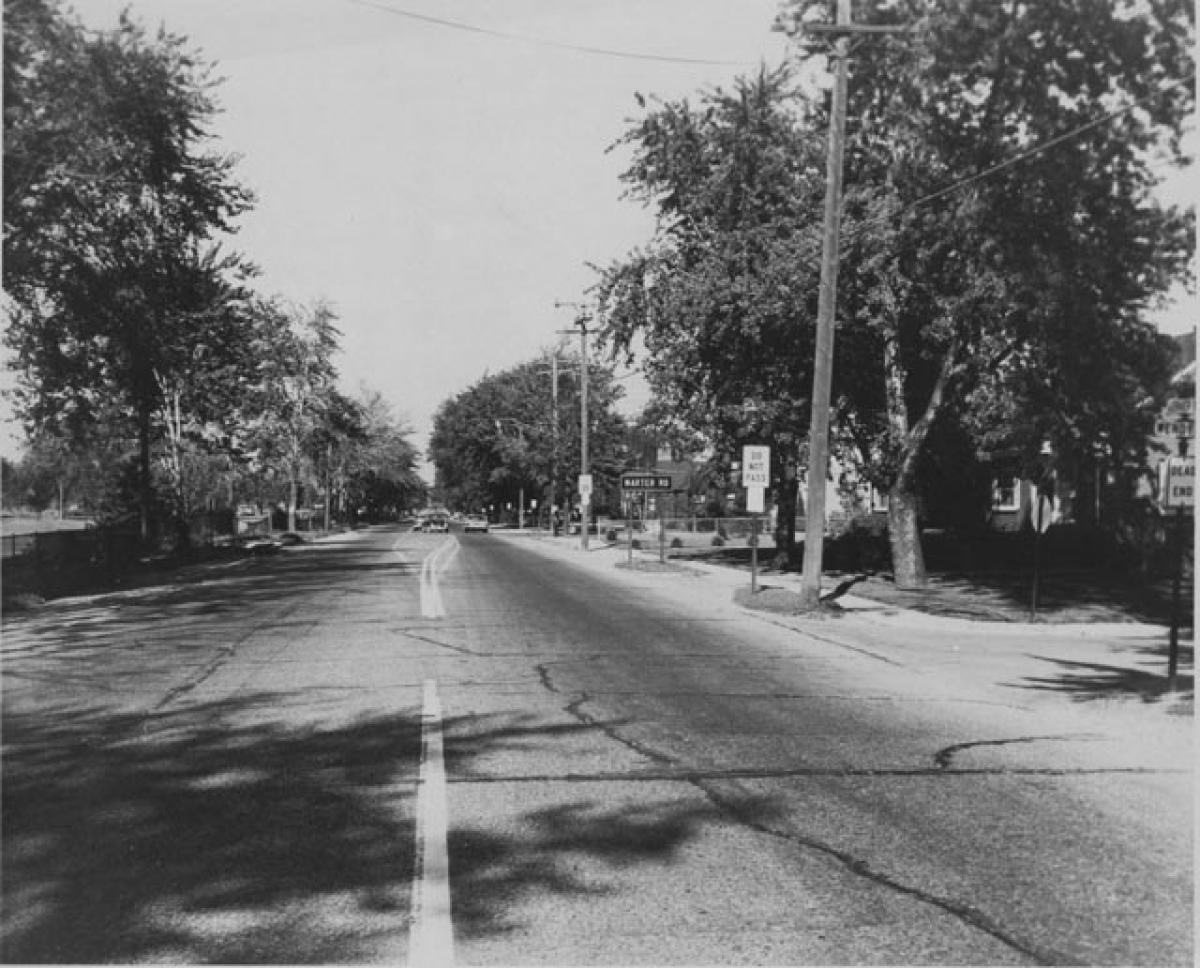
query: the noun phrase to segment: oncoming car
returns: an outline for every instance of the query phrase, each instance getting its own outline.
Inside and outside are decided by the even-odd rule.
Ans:
[[[464,531],[468,533],[474,531],[485,533],[489,533],[489,524],[487,518],[481,515],[468,515],[465,520],[464,527]]]
[[[426,520],[424,526],[424,531],[428,533],[448,533],[449,529],[449,523],[447,518],[440,516],[433,516]]]

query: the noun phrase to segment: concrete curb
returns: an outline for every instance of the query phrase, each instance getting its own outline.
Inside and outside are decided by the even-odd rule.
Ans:
[[[838,597],[837,604],[844,610],[880,626],[899,626],[945,633],[985,631],[989,634],[1006,637],[1026,638],[1033,632],[1040,638],[1059,638],[1075,640],[1140,640],[1165,638],[1169,631],[1167,625],[1139,622],[1056,623],[1050,622],[995,622],[952,616],[938,616],[849,594]],[[743,572],[702,562],[688,561],[676,564],[713,579],[732,590],[749,585],[749,576]],[[513,533],[510,537],[525,537],[545,543],[553,542],[556,550],[577,555],[583,554],[576,537],[572,546],[567,539],[554,539],[547,535]],[[799,591],[800,581],[798,576],[770,574],[765,580],[768,585]],[[587,552],[589,556],[602,552],[617,551],[623,561],[627,553],[623,546],[593,543]],[[659,561],[657,551],[634,551],[635,560]],[[774,614],[740,606],[748,614]]]

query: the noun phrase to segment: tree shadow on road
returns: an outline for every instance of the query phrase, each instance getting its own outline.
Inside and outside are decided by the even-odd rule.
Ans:
[[[400,960],[409,920],[420,725],[418,710],[370,716],[324,728],[284,722],[278,712],[298,695],[267,693],[143,714],[84,711],[53,716],[8,712],[4,723],[2,884],[6,913],[0,957],[6,963],[190,962],[195,963],[353,963]],[[570,790],[551,806],[525,811],[515,832],[501,828],[451,831],[456,924],[465,938],[509,931],[513,900],[527,894],[584,894],[597,888],[574,875],[571,860],[583,853],[610,865],[668,862],[701,825],[717,820],[715,807],[692,799],[598,807]],[[553,750],[602,724],[567,724],[468,717],[447,722],[451,768],[470,778],[472,761],[486,754]]]
[[[1167,678],[1167,647],[1157,645],[1136,649],[1145,659],[1136,667],[1059,659],[1043,656],[1029,656],[1054,666],[1058,672],[1044,676],[1026,676],[1021,680],[1020,688],[1061,692],[1080,702],[1108,699],[1136,698],[1145,703],[1155,703],[1167,698],[1188,698],[1194,695],[1194,674],[1182,671],[1176,675],[1175,690],[1171,691]],[[1184,659],[1187,669],[1192,667],[1192,649],[1186,649]]]
[[[412,715],[367,719],[330,731],[296,730],[270,720],[238,725],[238,716],[264,713],[280,696],[255,696],[148,716],[83,712],[47,721],[34,715],[6,716],[3,800],[5,931],[4,962],[197,961],[230,963],[355,961],[369,950],[370,935],[408,909],[404,872],[411,869],[411,826],[393,801],[411,795],[395,785],[419,750],[419,724]],[[307,915],[312,901],[340,896],[362,914],[348,931]]]

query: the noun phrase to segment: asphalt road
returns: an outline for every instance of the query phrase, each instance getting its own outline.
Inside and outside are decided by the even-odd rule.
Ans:
[[[63,603],[5,621],[3,648],[3,842],[4,962],[400,963],[431,937],[419,960],[466,964],[1192,964],[1192,810],[1190,766],[1171,749],[1132,742],[1122,727],[981,694],[889,662],[881,631],[829,622],[798,632],[749,615],[694,578],[600,570],[533,540],[490,535],[421,535],[383,527],[266,557],[167,586]]]

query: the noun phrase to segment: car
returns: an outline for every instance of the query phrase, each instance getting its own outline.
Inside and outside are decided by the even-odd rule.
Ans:
[[[476,531],[485,533],[489,533],[489,523],[486,517],[479,515],[469,515],[465,518],[464,525],[464,532],[468,532]]]
[[[443,517],[438,516],[427,519],[424,525],[424,531],[428,533],[447,533],[449,530],[449,523],[447,519]]]

